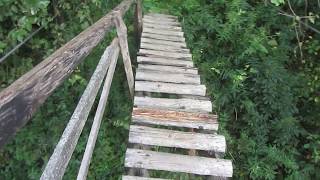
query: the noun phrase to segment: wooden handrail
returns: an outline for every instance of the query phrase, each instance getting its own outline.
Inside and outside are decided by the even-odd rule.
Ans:
[[[107,102],[108,97],[112,81],[116,66],[119,53],[119,46],[117,46],[111,59],[111,62],[109,68],[102,91],[98,106],[96,112],[91,129],[84,154],[83,157],[80,168],[78,173],[77,180],[85,180],[87,175],[90,163],[95,145],[99,130],[101,122],[105,109]]]
[[[109,67],[111,61],[115,55],[116,52],[119,51],[118,39],[115,39],[111,44],[105,51],[92,76],[84,92],[81,97],[77,106],[64,131],[54,151],[47,164],[41,177],[41,179],[45,180],[50,179],[62,179],[65,170],[76,146],[79,138],[88,116],[99,90],[105,76]]]
[[[128,46],[127,37],[127,29],[125,24],[122,19],[122,13],[118,10],[114,10],[112,13],[112,21],[116,27],[118,38],[115,38],[112,42],[106,49],[99,62],[76,108],[61,137],[40,178],[42,180],[53,179],[51,180],[62,179],[63,175],[76,146],[95,99],[105,76],[107,74],[105,82],[96,112],[86,147],[77,178],[79,180],[85,180],[87,175],[98,133],[105,108],[116,64],[120,50],[122,55],[129,88],[132,97],[133,96],[134,80]]]
[[[106,32],[110,31],[114,24],[112,20],[114,12],[110,12],[98,21],[71,40],[48,57],[1,92],[0,93],[0,148],[2,148],[7,141],[22,127],[26,124],[39,107],[51,94],[73,71],[77,66],[105,36]],[[124,0],[113,11],[117,11],[122,17],[135,0]]]

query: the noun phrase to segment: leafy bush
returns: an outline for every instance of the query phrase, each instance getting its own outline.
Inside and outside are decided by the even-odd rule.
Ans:
[[[310,24],[315,28],[320,28],[318,3],[314,1],[307,5],[302,1],[271,1],[271,3],[264,1],[231,0],[205,1],[186,0],[188,1],[170,1],[165,8],[174,14],[179,16],[182,22],[189,46],[192,50],[193,58],[200,70],[204,81],[209,89],[209,93],[214,101],[216,109],[220,116],[221,131],[227,138],[229,151],[228,155],[233,161],[235,169],[234,175],[236,179],[319,179],[320,168],[319,163],[320,144],[319,133],[320,128],[319,119],[320,115],[319,102],[319,51],[318,44],[319,34],[299,22]],[[296,11],[293,13],[302,14],[307,18],[284,16],[291,13],[292,6]],[[166,6],[160,1],[156,1],[162,6]],[[284,15],[278,13],[289,12]]]

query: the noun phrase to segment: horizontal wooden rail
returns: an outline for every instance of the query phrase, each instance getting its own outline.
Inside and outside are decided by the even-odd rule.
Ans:
[[[94,148],[97,138],[100,126],[106,105],[108,97],[120,50],[123,58],[124,66],[131,95],[133,97],[134,80],[128,46],[127,35],[127,27],[123,21],[121,11],[117,10],[112,12],[112,20],[116,27],[118,37],[113,40],[110,46],[107,47],[88,84],[66,128],[46,166],[41,177],[41,180],[53,179],[51,180],[62,179],[66,168],[77,144],[79,138],[89,114],[105,75],[107,74],[99,102],[89,136],[77,178],[79,180],[85,180],[87,175]]]
[[[77,180],[85,180],[87,175],[90,163],[95,145],[97,138],[101,122],[105,109],[107,102],[108,97],[112,81],[116,66],[119,53],[119,46],[117,46],[114,51],[111,60],[111,62],[105,81],[101,95],[97,109],[92,126],[83,157],[80,168],[78,173]]]
[[[58,179],[62,179],[65,170],[76,146],[79,138],[88,116],[92,106],[98,93],[100,87],[109,67],[111,60],[116,58],[118,56],[117,52],[119,52],[119,42],[116,38],[111,44],[105,51],[90,80],[71,118],[64,131],[62,136],[59,141],[41,177],[42,180],[46,180],[51,179],[53,180]]]
[[[105,36],[106,32],[110,31],[114,24],[112,20],[115,12],[110,12],[99,20],[56,51],[31,70],[25,74],[0,93],[0,148],[2,148],[9,138],[13,136],[20,128],[24,126],[40,106],[50,95],[73,71],[77,66]],[[119,12],[122,17],[135,0],[125,0],[113,10]]]

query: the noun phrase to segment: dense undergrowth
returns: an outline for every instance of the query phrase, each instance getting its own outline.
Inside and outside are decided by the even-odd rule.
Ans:
[[[206,84],[219,114],[220,130],[227,138],[228,146],[228,158],[232,159],[234,164],[234,179],[320,179],[319,173],[320,169],[320,120],[319,85],[320,65],[319,61],[320,45],[320,34],[309,27],[320,29],[319,11],[320,5],[318,1],[302,1],[298,0],[284,1],[266,1],[226,0],[208,1],[186,0],[188,1],[172,1],[165,3],[159,0],[157,6],[150,2],[149,6],[158,7],[153,10],[166,9],[169,13],[178,15],[183,25],[189,46],[192,50],[193,58],[202,73],[203,80]],[[288,16],[298,15],[293,18]]]
[[[182,23],[189,48],[191,48],[194,60],[201,71],[202,78],[216,107],[215,111],[219,114],[220,132],[227,137],[228,147],[227,158],[232,159],[234,166],[234,179],[319,179],[320,165],[320,82],[319,78],[320,72],[319,56],[320,50],[320,35],[300,22],[320,30],[320,6],[318,0],[273,0],[269,1],[229,0],[169,0],[165,1],[155,0],[144,0],[145,11],[163,12],[177,15]],[[6,87],[16,79],[100,17],[118,4],[121,0],[61,1],[32,0],[20,1],[6,0],[0,2],[0,52],[1,56],[39,26],[46,27],[16,53],[0,65],[0,90]],[[105,41],[94,50],[64,84],[56,90],[26,126],[0,152],[0,179],[38,179],[75,107],[104,49],[115,34],[110,32]],[[89,179],[118,179],[123,171],[123,157],[126,146],[127,133],[131,104],[122,64],[118,63],[113,83],[106,115],[101,126],[98,140],[89,172]],[[71,160],[64,179],[75,179],[82,156],[92,120],[90,116],[81,136],[79,143]],[[130,32],[132,32],[132,10],[126,17]],[[134,42],[131,38],[129,46],[135,56]],[[171,177],[175,179],[189,179],[183,175]],[[300,17],[289,17],[296,14]]]

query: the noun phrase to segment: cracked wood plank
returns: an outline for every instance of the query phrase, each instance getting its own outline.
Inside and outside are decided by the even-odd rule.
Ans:
[[[160,93],[177,94],[190,95],[201,96],[205,96],[206,92],[206,87],[203,85],[195,85],[185,84],[165,83],[159,82],[141,81],[136,81],[135,84],[135,91],[151,92]]]
[[[190,50],[186,48],[177,47],[173,46],[157,44],[148,43],[144,43],[142,42],[140,46],[141,46],[142,49],[148,49],[161,51],[165,51],[181,53],[190,53]]]
[[[182,28],[180,27],[169,26],[157,24],[150,23],[144,22],[143,25],[145,27],[155,29],[167,30],[174,31],[182,31]]]
[[[139,144],[156,146],[169,147],[189,149],[201,150],[217,152],[224,153],[226,149],[226,144],[225,137],[221,135],[213,134],[208,134],[192,132],[187,132],[157,128],[150,127],[137,125],[131,125],[129,132],[129,142],[132,143]]]
[[[176,42],[164,40],[154,39],[146,37],[141,37],[141,42],[144,43],[149,43],[157,45],[159,44],[162,45],[170,46],[185,48],[187,47],[185,42]]]
[[[189,99],[172,99],[162,98],[142,97],[137,97],[137,95],[134,99],[134,105],[139,108],[156,108],[164,110],[176,110],[190,112],[195,112],[210,113],[212,110],[212,105],[210,101],[203,100]]]
[[[179,59],[183,59],[191,61],[192,59],[192,55],[190,53],[186,53],[170,52],[156,50],[144,49],[140,49],[138,55],[145,56],[150,56],[155,57],[153,56],[159,57],[170,58]]]
[[[217,131],[218,129],[217,115],[207,114],[209,113],[198,113],[184,112],[168,110],[151,109],[145,108],[134,108],[132,114],[132,122],[135,123],[143,124],[160,125],[165,126],[182,127],[200,129]]]
[[[194,66],[192,61],[185,60],[181,60],[169,58],[157,57],[139,56],[137,58],[138,63],[143,64],[149,64],[160,65],[171,66],[184,67],[189,68],[193,68],[193,66]]]
[[[155,63],[151,63],[143,62],[146,64],[139,64],[138,67],[139,71],[142,70],[156,71],[164,73],[175,73],[190,74],[194,74],[194,75],[198,74],[198,70],[197,69],[192,67],[192,66],[183,67],[179,67],[166,65],[161,65],[161,63],[157,64]]]
[[[200,83],[200,77],[199,75],[189,74],[173,73],[167,74],[160,73],[159,71],[147,71],[140,69],[138,69],[136,73],[136,80],[146,81],[165,82],[173,83],[188,84],[195,84],[199,85]]]
[[[176,42],[185,43],[185,38],[183,37],[173,36],[169,36],[165,35],[155,34],[144,32],[142,32],[142,37],[145,38],[149,38],[153,39],[162,40]]]
[[[179,27],[181,26],[179,22],[175,22],[163,21],[159,21],[146,18],[143,18],[143,22],[154,24],[157,24],[170,26]]]
[[[176,31],[164,30],[151,28],[145,27],[144,29],[143,27],[143,32],[162,35],[174,36],[183,37],[184,35],[184,33],[180,31]]]
[[[231,160],[227,160],[211,158],[183,155],[175,154],[145,150],[131,149],[127,149],[126,153],[125,164],[126,167],[151,169],[154,170],[159,170],[175,172],[182,172],[195,174],[202,175],[206,175],[228,177],[232,177],[233,169]]]

